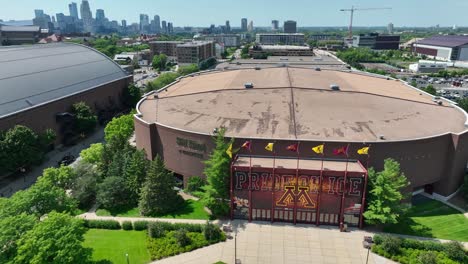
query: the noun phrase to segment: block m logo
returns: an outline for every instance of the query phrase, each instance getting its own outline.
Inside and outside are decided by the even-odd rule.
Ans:
[[[285,190],[284,194],[280,197],[280,199],[276,201],[276,205],[282,207],[294,206],[294,201],[297,197],[297,201],[305,208],[316,208],[316,204],[310,197],[308,193],[309,189],[309,187],[298,187],[298,188],[297,192],[295,186],[285,186]]]

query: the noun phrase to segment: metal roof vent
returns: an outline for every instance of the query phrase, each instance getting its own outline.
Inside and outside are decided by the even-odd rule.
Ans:
[[[159,99],[158,94],[154,94],[154,99],[158,99],[158,97]]]
[[[442,101],[438,101],[437,104],[439,105],[443,105],[443,102]]]
[[[385,136],[383,135],[379,135],[379,139],[382,140],[386,140]]]
[[[28,99],[24,100],[31,106],[35,105]]]
[[[315,68],[315,71],[321,71],[321,69],[322,68],[319,67]]]
[[[254,84],[252,83],[245,83],[244,86],[247,90],[248,89],[254,88]]]
[[[340,86],[336,84],[331,84],[330,87],[331,90],[336,91],[340,91]]]
[[[261,70],[261,68],[259,67],[255,67],[255,70]]]

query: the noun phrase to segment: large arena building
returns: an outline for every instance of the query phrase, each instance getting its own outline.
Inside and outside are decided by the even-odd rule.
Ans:
[[[0,47],[0,131],[9,129],[17,125],[25,125],[38,132],[42,132],[48,129],[53,129],[57,135],[57,143],[67,144],[77,136],[71,121],[74,117],[69,113],[71,106],[75,103],[83,101],[95,110],[100,119],[108,118],[123,107],[123,92],[133,80],[132,76],[127,74],[119,65],[103,54],[91,48],[82,45],[61,43],[53,44],[22,46],[8,46]]]
[[[401,164],[401,168],[410,181],[412,191],[424,190],[446,198],[458,190],[463,181],[468,158],[468,131],[467,114],[450,101],[433,97],[400,81],[356,72],[288,67],[215,71],[187,76],[160,90],[146,95],[138,104],[135,119],[136,140],[138,148],[144,149],[150,159],[160,154],[169,169],[185,180],[192,176],[203,176],[204,163],[214,147],[213,136],[217,129],[225,127],[227,137],[235,139],[233,149],[240,149],[233,157],[231,176],[232,215],[237,218],[324,224],[337,224],[343,221],[351,225],[361,225],[367,182],[367,167],[382,170],[385,158],[393,158]],[[368,155],[359,155],[356,151],[369,146]],[[323,146],[323,154],[312,150],[318,146]],[[249,141],[250,150],[240,147]],[[271,143],[273,152],[264,148]]]

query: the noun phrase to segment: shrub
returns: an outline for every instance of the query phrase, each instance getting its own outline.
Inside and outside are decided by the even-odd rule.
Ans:
[[[105,229],[116,230],[121,229],[121,226],[119,222],[114,220],[85,220],[85,227],[99,229]]]
[[[147,230],[148,228],[148,222],[146,221],[135,221],[133,224],[134,230],[139,231]]]
[[[132,230],[133,228],[132,222],[128,221],[124,221],[122,224],[122,229],[125,230]]]
[[[174,232],[174,237],[179,245],[179,246],[184,247],[190,244],[191,242],[190,238],[187,235],[187,230],[185,229],[180,229]]]
[[[384,250],[392,255],[395,255],[399,253],[402,242],[402,241],[400,238],[386,235],[382,237],[382,241],[381,245]]]
[[[376,245],[378,245],[382,243],[383,239],[381,235],[376,234],[376,235],[373,236],[373,240]]]
[[[153,222],[148,224],[148,235],[152,238],[160,238],[164,236],[167,230],[164,222]]]
[[[444,252],[452,259],[460,262],[461,263],[462,263],[468,259],[467,253],[466,253],[462,244],[458,242],[452,241],[454,242],[451,242],[444,244],[445,248]]]
[[[199,224],[194,224],[180,223],[176,223],[174,224],[168,224],[171,225],[171,226],[169,230],[173,230],[184,229],[188,231],[189,232],[196,232],[201,233],[203,230],[203,225]]]
[[[430,251],[426,252],[422,252],[417,258],[418,263],[423,264],[437,264],[437,256],[434,252]]]
[[[203,229],[203,234],[205,238],[207,241],[218,240],[221,238],[221,231],[218,226],[215,225],[209,222],[207,222]]]
[[[190,193],[197,192],[201,191],[203,186],[205,186],[206,183],[204,179],[200,177],[196,176],[192,177],[190,177],[187,182],[187,186],[186,191]]]

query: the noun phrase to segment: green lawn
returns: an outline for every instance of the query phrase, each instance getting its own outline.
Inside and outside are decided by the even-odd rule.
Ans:
[[[173,212],[169,214],[157,216],[155,217],[162,218],[189,219],[194,219],[209,220],[210,216],[204,209],[204,207],[201,201],[190,200],[186,200],[183,206]],[[115,211],[110,211],[103,209],[96,210],[96,214],[99,216],[109,216],[132,217],[140,217],[139,213],[138,208],[122,208],[121,210]]]
[[[384,228],[384,232],[420,236],[462,241],[468,241],[468,218],[456,210],[449,207],[440,202],[431,200],[414,206],[410,209],[408,216],[401,219],[398,224],[397,224]]]
[[[108,260],[115,264],[127,264],[125,254],[128,253],[129,259],[129,263],[134,264],[144,264],[150,262],[150,256],[148,252],[146,242],[147,244],[146,231],[135,231],[113,230],[91,229],[85,234],[84,246],[93,249],[93,260],[98,261]]]

